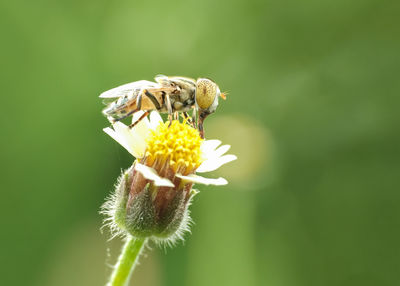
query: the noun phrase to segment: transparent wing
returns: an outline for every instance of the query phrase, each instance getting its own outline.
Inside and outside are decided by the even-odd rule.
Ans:
[[[102,104],[105,105],[109,105],[116,100],[114,99],[116,98],[105,98],[102,100]]]
[[[133,93],[136,89],[149,88],[155,88],[160,86],[156,83],[149,81],[145,80],[141,80],[139,81],[133,82],[119,86],[117,87],[104,92],[98,97],[103,98],[117,98],[129,95]]]
[[[192,89],[196,87],[196,82],[194,79],[185,77],[177,76],[173,76],[157,75],[155,78],[156,82],[163,86],[164,87],[169,87],[180,86],[180,88],[188,89]]]

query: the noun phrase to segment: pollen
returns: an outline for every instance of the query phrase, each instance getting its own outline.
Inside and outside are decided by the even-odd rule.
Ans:
[[[151,133],[147,140],[146,156],[148,164],[155,164],[169,165],[174,172],[178,172],[185,174],[193,172],[202,162],[200,147],[203,140],[201,138],[198,130],[185,123],[174,120],[170,125],[169,121],[159,124],[157,128],[153,131]]]

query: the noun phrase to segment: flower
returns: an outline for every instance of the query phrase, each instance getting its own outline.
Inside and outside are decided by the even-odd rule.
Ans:
[[[120,121],[113,124],[113,129],[108,127],[102,130],[115,140],[137,159],[141,159],[147,156],[152,164],[158,156],[160,161],[167,163],[166,158],[170,155],[170,162],[175,171],[182,171],[185,164],[185,171],[178,175],[188,181],[203,184],[225,185],[227,182],[224,178],[213,179],[209,179],[198,176],[182,176],[194,171],[198,173],[210,172],[215,170],[227,163],[237,159],[236,155],[223,155],[230,149],[230,145],[224,145],[218,148],[217,147],[221,144],[221,140],[202,140],[198,134],[197,130],[175,120],[169,128],[169,122],[163,122],[161,117],[158,112],[154,111],[150,114],[150,120],[146,118],[143,119],[131,129]],[[144,176],[148,175],[153,177],[147,178],[161,184],[166,181],[149,169],[141,166],[140,169]],[[144,111],[140,111],[134,114],[132,122],[136,122],[142,115]]]
[[[114,123],[112,128],[105,128],[104,132],[108,134],[136,158],[132,166],[124,173],[119,181],[115,194],[110,201],[106,203],[104,208],[113,229],[125,231],[136,237],[151,237],[161,240],[172,241],[180,237],[184,231],[188,229],[189,218],[187,209],[192,198],[197,192],[192,189],[193,184],[218,185],[224,185],[228,183],[224,178],[211,179],[200,176],[195,173],[212,172],[224,164],[236,159],[235,155],[224,155],[229,149],[230,145],[223,145],[217,148],[222,142],[218,140],[202,140],[198,130],[185,123],[181,123],[177,120],[164,122],[158,112],[153,111],[150,115],[150,119],[144,118],[131,129],[121,122]],[[142,111],[133,114],[133,122],[135,122],[143,115]]]

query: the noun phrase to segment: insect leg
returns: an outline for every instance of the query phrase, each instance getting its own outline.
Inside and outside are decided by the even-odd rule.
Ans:
[[[200,131],[200,136],[203,140],[205,138],[204,136],[204,132],[203,123],[205,119],[209,114],[210,113],[202,112],[201,112],[199,116],[198,127],[199,133]]]
[[[141,116],[140,117],[140,118],[133,123],[129,125],[129,128],[133,128],[135,126],[149,114],[149,112],[147,111]]]
[[[197,108],[195,107],[193,107],[192,118],[192,120],[194,128],[197,128],[197,120],[196,122],[197,116]]]
[[[143,91],[146,96],[151,100],[157,110],[161,109],[161,106],[159,102],[158,102],[156,97],[146,89],[143,90]]]
[[[129,113],[131,114],[140,110],[141,110],[142,98],[142,94],[140,94],[137,96],[136,105],[136,109],[133,111]]]
[[[179,120],[179,113],[178,112],[174,112],[174,120]]]
[[[169,94],[166,93],[165,96],[166,100],[166,104],[168,112],[168,117],[170,122],[169,126],[171,126],[172,122],[172,106],[170,100]]]
[[[113,124],[118,121],[119,120],[117,120],[110,116],[107,116],[108,121],[112,124]]]
[[[183,112],[182,115],[182,116],[186,122],[194,128],[195,128],[194,123],[192,120],[192,119],[188,113],[187,112]]]

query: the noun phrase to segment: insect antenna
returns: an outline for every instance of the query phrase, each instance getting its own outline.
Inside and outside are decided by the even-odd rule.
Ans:
[[[224,93],[220,93],[220,97],[224,100],[226,100],[226,96],[228,95],[228,92],[222,92]]]

